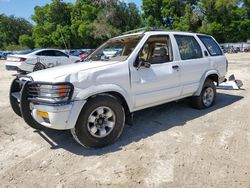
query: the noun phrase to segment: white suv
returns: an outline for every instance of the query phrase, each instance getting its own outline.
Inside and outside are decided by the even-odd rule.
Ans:
[[[27,124],[36,129],[40,129],[44,127],[61,130],[70,129],[75,139],[82,145],[86,147],[102,147],[113,143],[121,134],[123,130],[125,122],[125,117],[134,112],[143,109],[187,97],[191,97],[194,107],[201,109],[210,107],[214,104],[216,97],[216,90],[215,83],[218,84],[224,80],[227,70],[227,60],[218,44],[213,37],[201,34],[182,32],[154,31],[148,31],[120,36],[109,40],[101,46],[92,54],[87,59],[85,63],[66,66],[57,67],[17,77],[12,83],[10,91],[10,102],[13,110],[25,120]],[[106,56],[104,52],[117,50],[112,56]]]
[[[59,50],[55,49],[40,49],[38,50],[29,50],[21,52],[17,54],[11,55],[8,56],[5,64],[6,70],[19,72],[24,73],[36,71],[48,68],[57,66],[70,64],[78,62],[82,59],[78,58],[80,57],[70,56]]]

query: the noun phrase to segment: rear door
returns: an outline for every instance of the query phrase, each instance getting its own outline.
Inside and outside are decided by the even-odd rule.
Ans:
[[[197,91],[201,79],[206,70],[208,70],[209,65],[209,61],[208,57],[204,55],[204,50],[201,46],[201,43],[198,42],[195,36],[191,35],[174,35],[175,40],[179,50],[179,55],[181,70],[181,82],[183,86],[183,88],[181,94],[183,96],[188,96],[193,94],[193,93]]]
[[[54,50],[45,50],[41,51],[36,54],[37,56],[37,61],[45,65],[47,68],[57,66],[58,64],[58,60],[55,55]]]
[[[54,66],[54,62],[53,53],[52,55],[51,50],[44,50],[42,51],[41,51],[37,53],[36,54],[37,62],[41,63],[47,68],[52,67]]]
[[[71,63],[69,57],[69,56],[62,52],[57,50],[54,50],[54,54],[56,59],[57,59],[58,65],[66,65]]]

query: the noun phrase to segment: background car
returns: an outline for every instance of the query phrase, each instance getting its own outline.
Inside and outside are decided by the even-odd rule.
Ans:
[[[40,70],[56,66],[65,65],[79,62],[81,59],[79,57],[67,55],[67,54],[59,50],[55,49],[41,49],[37,50],[30,50],[24,51],[14,55],[8,56],[5,66],[6,70],[14,70],[23,73],[31,72]]]
[[[77,49],[75,50],[70,50],[69,53],[70,55],[80,57],[82,60],[88,57],[94,50],[92,49]]]
[[[0,59],[6,60],[8,55],[12,55],[14,53],[12,52],[1,52],[0,55]]]

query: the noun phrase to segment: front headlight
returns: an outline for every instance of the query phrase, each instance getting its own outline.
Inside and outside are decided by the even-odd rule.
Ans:
[[[73,85],[70,83],[58,83],[54,84],[40,83],[32,83],[29,87],[29,96],[35,101],[47,102],[51,103],[55,103],[68,101],[71,99],[73,91]]]

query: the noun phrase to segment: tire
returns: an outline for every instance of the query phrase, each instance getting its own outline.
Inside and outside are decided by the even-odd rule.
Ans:
[[[200,95],[198,96],[193,96],[192,99],[192,106],[197,109],[203,109],[208,108],[214,105],[214,104],[216,100],[216,88],[214,83],[211,79],[207,78],[204,84]]]
[[[12,108],[16,115],[20,116],[21,117],[22,117],[20,108],[20,104],[16,98],[12,96],[12,93],[15,92],[20,92],[20,87],[18,83],[15,81],[18,79],[14,79],[12,82],[10,89],[9,98],[10,104]]]
[[[71,129],[71,132],[74,138],[78,143],[87,148],[100,148],[111,144],[115,142],[120,136],[124,128],[125,122],[125,114],[123,106],[119,102],[116,98],[111,95],[99,95],[95,97],[90,99],[89,99],[82,109],[77,121],[75,128]],[[111,125],[113,126],[108,126],[108,124]]]
[[[35,64],[34,69],[33,67],[33,72],[45,69],[45,67],[42,63],[39,63]]]

